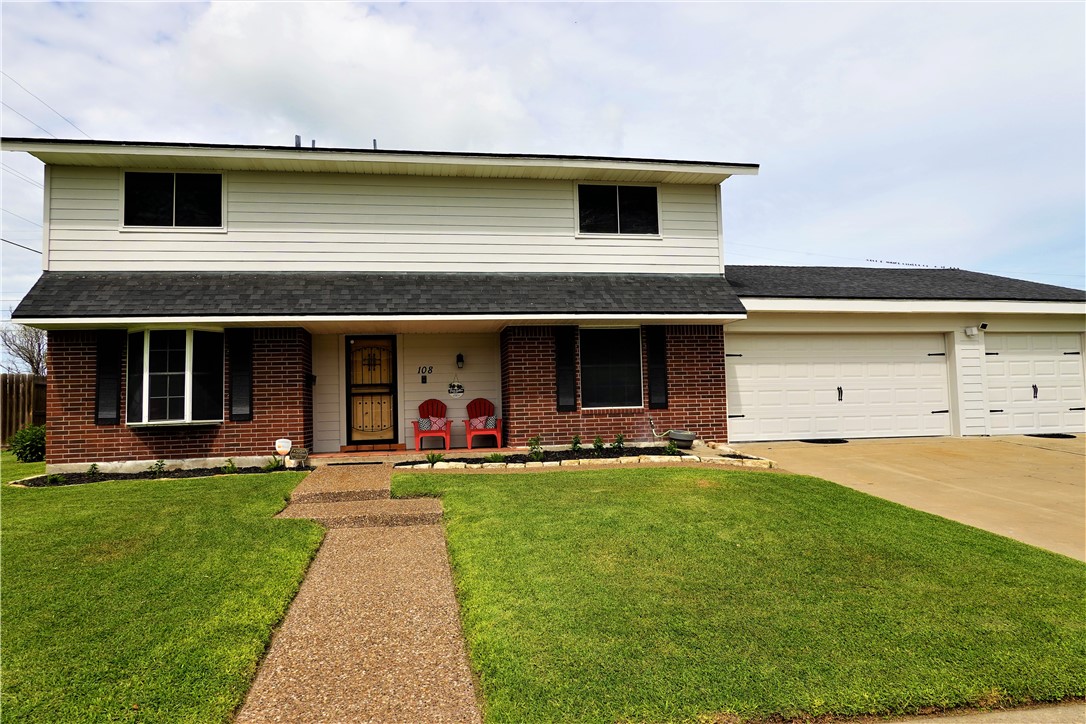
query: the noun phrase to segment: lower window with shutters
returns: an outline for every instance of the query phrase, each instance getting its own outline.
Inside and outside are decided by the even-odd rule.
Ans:
[[[224,353],[223,334],[219,332],[187,329],[147,330],[128,333],[127,420],[128,425],[195,424],[223,422]]]
[[[643,393],[641,339],[641,330],[637,328],[607,329],[580,328],[581,409],[602,408],[638,408],[643,406]]]

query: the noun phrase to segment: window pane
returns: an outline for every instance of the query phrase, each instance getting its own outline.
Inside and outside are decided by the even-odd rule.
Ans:
[[[127,392],[127,421],[131,423],[143,422],[143,375],[144,353],[144,332],[128,334],[128,353],[126,382]]]
[[[185,380],[185,361],[186,333],[182,330],[170,330],[166,331],[151,331],[149,344],[148,421],[184,420]]]
[[[627,234],[659,234],[657,198],[657,189],[653,187],[632,187],[618,187],[619,207],[620,233]]]
[[[616,186],[578,185],[579,203],[580,233],[618,233],[618,208]]]
[[[197,331],[193,335],[192,408],[192,420],[219,420],[223,418],[223,384],[224,380],[223,359],[223,334]]]
[[[126,172],[125,177],[125,193],[124,226],[173,226],[173,191],[174,175],[169,173]]]
[[[193,174],[177,173],[176,178],[176,227],[222,227],[222,176],[218,174]]]
[[[639,329],[587,330],[583,328],[580,332],[581,353],[582,407],[638,407],[642,405],[641,352]]]

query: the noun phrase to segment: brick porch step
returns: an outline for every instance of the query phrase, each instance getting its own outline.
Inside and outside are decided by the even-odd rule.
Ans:
[[[433,498],[414,498],[410,499],[382,499],[308,503],[292,503],[276,517],[283,518],[306,518],[315,520],[329,528],[353,528],[383,526],[406,526],[436,524],[441,522],[443,509],[440,500]]]

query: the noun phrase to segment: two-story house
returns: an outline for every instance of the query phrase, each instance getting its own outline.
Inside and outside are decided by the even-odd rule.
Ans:
[[[603,157],[445,153],[198,144],[4,139],[3,150],[27,152],[45,162],[44,273],[12,317],[49,331],[49,470],[83,470],[87,465],[163,459],[197,465],[264,460],[282,436],[317,452],[412,447],[419,405],[430,398],[443,400],[454,423],[452,444],[462,447],[469,400],[489,398],[504,422],[504,445],[521,446],[535,434],[551,445],[603,437],[647,441],[655,429],[684,428],[707,440],[747,440],[1083,430],[1083,291],[961,271],[724,266],[720,184],[732,176],[756,174],[756,165]]]

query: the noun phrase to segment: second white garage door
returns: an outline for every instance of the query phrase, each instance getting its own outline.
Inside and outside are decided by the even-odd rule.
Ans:
[[[1065,433],[1083,432],[1086,425],[1084,381],[1080,334],[1002,334],[990,333],[985,336],[985,378],[989,408],[989,426],[991,434]]]
[[[941,334],[863,335],[792,335],[726,334],[726,354],[729,440],[735,441],[950,435],[951,431],[945,341]]]

